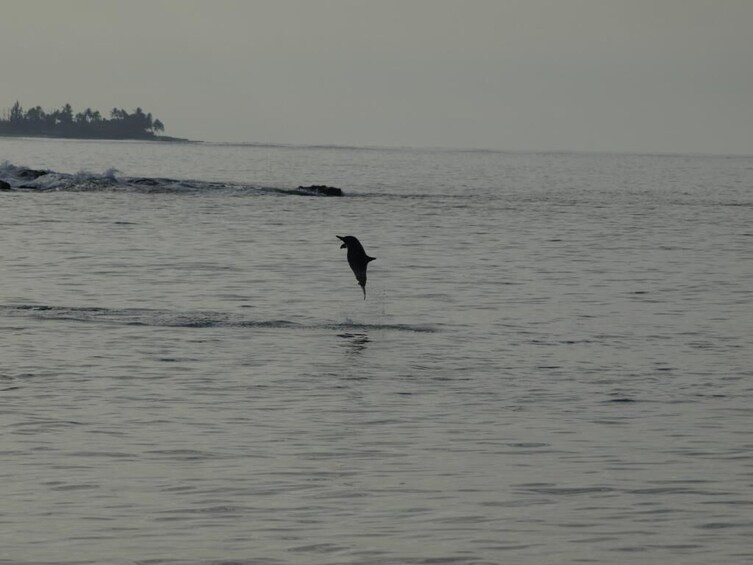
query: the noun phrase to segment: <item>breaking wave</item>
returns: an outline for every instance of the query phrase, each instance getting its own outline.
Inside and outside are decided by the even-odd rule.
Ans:
[[[85,171],[72,174],[42,169],[31,169],[6,162],[0,163],[0,180],[8,184],[13,191],[47,191],[168,193],[186,194],[205,193],[251,195],[311,196],[343,196],[344,192],[335,187],[320,185],[292,187],[274,187],[240,183],[178,179],[159,177],[141,177],[121,176],[116,168],[110,168],[99,174]]]

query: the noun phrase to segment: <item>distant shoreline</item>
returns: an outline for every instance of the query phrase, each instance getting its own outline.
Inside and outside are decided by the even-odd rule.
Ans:
[[[97,141],[147,141],[166,142],[189,143],[201,143],[201,140],[194,140],[169,136],[163,136],[159,135],[139,137],[135,136],[97,136],[75,135],[34,134],[30,133],[0,132],[0,138],[31,138],[54,139],[67,139]]]
[[[139,107],[132,114],[124,109],[112,108],[109,120],[97,110],[88,109],[74,114],[71,104],[66,104],[60,109],[48,113],[40,105],[25,110],[17,100],[14,105],[0,115],[0,137],[37,137],[41,138],[131,140],[186,142],[191,140],[161,135],[165,127],[161,120],[154,118],[151,113],[146,113]]]

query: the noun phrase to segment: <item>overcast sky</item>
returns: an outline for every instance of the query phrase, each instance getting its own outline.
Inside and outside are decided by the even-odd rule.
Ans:
[[[24,107],[39,105],[49,110],[70,102],[76,112],[89,107],[108,113],[115,106],[132,110],[139,106],[165,123],[167,135],[212,141],[488,148],[519,150],[570,150],[692,152],[753,154],[753,0],[1,0],[0,13],[0,108],[9,108],[17,98]]]

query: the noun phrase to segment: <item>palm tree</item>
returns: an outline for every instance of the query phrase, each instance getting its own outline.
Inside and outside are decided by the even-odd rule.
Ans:
[[[73,123],[73,111],[71,105],[67,103],[62,108],[59,113],[59,117],[61,124],[66,125]]]
[[[23,109],[18,100],[12,107],[10,111],[9,122],[15,125],[22,123],[24,120],[24,114]]]

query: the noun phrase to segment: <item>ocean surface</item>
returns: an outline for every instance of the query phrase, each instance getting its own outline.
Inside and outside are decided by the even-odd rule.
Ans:
[[[586,154],[130,142],[0,138],[0,177],[15,189],[0,195],[0,564],[564,564],[749,564],[753,555],[753,157]],[[356,235],[376,261],[370,264],[365,301],[335,235]],[[297,186],[316,184],[342,187],[344,197],[311,196]],[[24,168],[47,172],[34,179]]]

